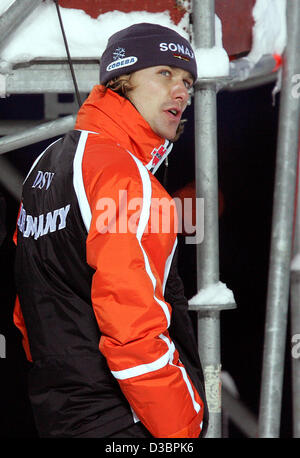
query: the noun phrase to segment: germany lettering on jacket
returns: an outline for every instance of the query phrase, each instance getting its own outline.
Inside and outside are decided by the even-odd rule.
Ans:
[[[66,221],[68,213],[70,209],[70,204],[45,214],[41,214],[38,216],[33,216],[27,213],[22,203],[17,224],[21,233],[23,234],[23,237],[32,237],[36,240],[40,237],[52,232],[66,228]]]

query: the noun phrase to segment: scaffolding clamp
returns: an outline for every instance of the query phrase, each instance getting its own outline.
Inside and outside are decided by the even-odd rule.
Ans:
[[[233,81],[233,77],[230,75],[226,76],[212,77],[199,77],[196,82],[195,85],[195,89],[205,89],[205,88],[214,86],[216,88],[217,92],[221,89],[226,86]]]
[[[0,73],[0,98],[5,98],[7,94],[7,90],[6,92],[7,86],[7,75],[5,75]]]
[[[223,310],[229,310],[237,308],[237,306],[235,302],[229,302],[227,303],[214,303],[216,304],[211,303],[207,304],[202,303],[196,304],[198,303],[189,304],[189,311],[206,312],[210,313],[213,312],[219,312]]]
[[[0,98],[3,98],[7,97],[7,82],[8,74],[11,73],[12,69],[12,67],[10,63],[4,60],[0,59]]]

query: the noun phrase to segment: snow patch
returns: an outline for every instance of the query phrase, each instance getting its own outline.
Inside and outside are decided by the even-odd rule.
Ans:
[[[233,292],[227,288],[226,284],[225,284],[220,281],[200,290],[199,292],[188,301],[190,305],[220,305],[224,304],[235,303]]]
[[[187,39],[189,33],[185,30],[188,22],[186,14],[177,26],[171,20],[169,12],[153,13],[143,11],[127,13],[117,11],[113,11],[102,14],[96,19],[92,18],[83,10],[59,7],[72,59],[80,58],[99,59],[105,48],[109,37],[114,33],[135,23],[144,22],[156,23],[174,29]],[[47,0],[39,5],[5,41],[4,46],[0,53],[0,58],[11,63],[25,62],[34,59],[66,58],[66,52],[55,5],[52,0]],[[5,12],[5,5],[9,5],[12,0],[2,0],[1,9]]]
[[[128,13],[121,12],[116,10],[102,14],[96,19],[92,18],[83,10],[59,7],[61,14],[72,58],[99,59],[105,48],[108,38],[114,33],[135,23],[144,22],[156,23],[173,29],[189,40],[189,15],[187,12],[177,26],[172,22],[169,11],[158,13],[151,13],[144,11],[136,11]],[[5,72],[5,63],[12,64],[26,62],[35,59],[45,59],[66,58],[66,52],[58,19],[55,5],[52,0],[46,0],[40,4],[4,42],[0,50],[1,69]],[[257,0],[253,9],[253,15],[255,22],[253,29],[253,46],[247,58],[254,64],[265,54],[283,54],[286,42],[286,0]],[[193,43],[200,78],[205,78],[227,76],[230,72],[230,65],[228,55],[222,44],[222,25],[220,19],[215,14],[215,46],[210,49],[196,49]],[[4,13],[14,0],[0,0],[0,14]]]
[[[220,77],[229,75],[229,58],[227,53],[224,48],[215,46],[209,49],[199,48],[195,50],[195,54],[197,63],[198,77],[201,78]]]
[[[277,54],[282,55],[286,45],[287,36],[286,19],[286,0],[256,0],[253,10],[253,17],[255,22],[253,27],[252,48],[248,55],[248,59],[256,63],[264,54]]]

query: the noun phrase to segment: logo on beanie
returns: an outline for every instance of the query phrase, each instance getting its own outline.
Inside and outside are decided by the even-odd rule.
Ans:
[[[116,49],[113,54],[113,58],[114,60],[118,60],[124,58],[125,58],[125,48],[119,47],[117,48]]]
[[[129,66],[134,65],[138,60],[138,58],[134,56],[124,58],[115,60],[108,65],[106,69],[106,71],[111,71],[123,68]]]
[[[160,51],[164,52],[169,50],[177,54],[173,54],[174,56],[175,57],[180,58],[180,57],[184,60],[194,59],[194,54],[191,49],[186,46],[187,45],[176,43],[178,44],[174,43],[170,42],[172,43],[160,43]],[[183,56],[189,56],[184,58]]]

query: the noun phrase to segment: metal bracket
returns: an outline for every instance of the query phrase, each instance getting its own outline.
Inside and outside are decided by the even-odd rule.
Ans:
[[[220,77],[208,77],[198,78],[195,84],[195,88],[198,89],[207,88],[205,87],[210,87],[214,84],[218,90],[219,89],[223,87],[228,85],[234,79],[230,76],[222,76]]]
[[[221,303],[215,304],[195,304],[189,305],[189,311],[206,312],[219,312],[223,310],[228,310],[237,308],[237,307],[236,303],[232,302],[234,303],[229,303],[219,304]]]
[[[32,61],[24,65],[15,65],[8,77],[7,86],[7,92],[10,94],[21,94],[28,93],[32,94],[43,93],[74,93],[74,85],[72,80],[68,63],[64,60],[57,60],[49,61]],[[99,63],[94,59],[86,60],[74,61],[74,68],[78,83],[80,93],[89,93],[95,84],[99,83]]]
[[[5,98],[7,94],[7,75],[4,75],[0,73],[0,98]]]

